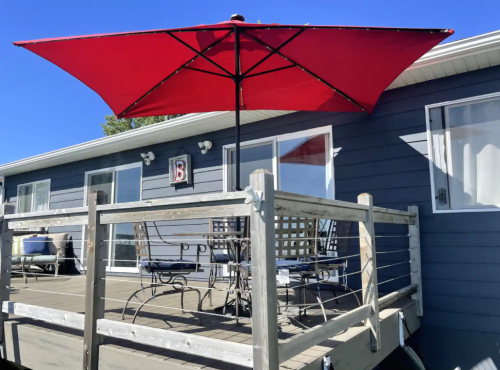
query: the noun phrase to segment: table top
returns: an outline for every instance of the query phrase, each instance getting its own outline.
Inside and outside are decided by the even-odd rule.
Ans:
[[[243,231],[222,231],[218,232],[201,232],[181,233],[177,233],[171,234],[174,236],[208,236],[206,237],[214,236],[238,236],[243,234]]]

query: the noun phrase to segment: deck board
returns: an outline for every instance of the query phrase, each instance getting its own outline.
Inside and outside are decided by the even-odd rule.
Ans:
[[[202,315],[202,326],[198,325],[197,314],[167,308],[153,307],[144,307],[135,323],[142,325],[187,333],[239,343],[253,344],[251,322],[243,318],[240,325],[235,325],[235,320],[217,316]],[[83,295],[85,291],[85,279],[81,276],[70,277],[62,276],[57,278],[48,276],[40,277],[37,282],[33,277],[29,277],[27,285],[22,278],[13,278],[12,285],[11,301],[75,312],[84,313],[84,297],[63,295],[66,293]],[[235,370],[244,368],[215,360],[202,357],[110,338],[106,338],[106,345],[110,352],[125,350],[127,354],[140,356],[140,358],[178,365],[180,369],[185,368],[209,370]],[[292,314],[279,318],[279,340],[286,339],[322,322],[322,315],[320,309],[311,309],[308,316],[299,321],[297,316]],[[323,343],[309,349],[280,365],[281,369],[294,370],[306,368],[341,342],[336,340],[327,345]],[[132,292],[140,287],[138,278],[129,277],[125,278],[111,277],[106,282],[106,298],[126,300]],[[171,291],[171,287],[157,287],[157,296],[151,303],[157,306],[164,306],[180,309],[180,293],[158,295],[163,290]],[[209,306],[208,297],[205,301],[203,309],[208,313],[218,313],[213,309],[224,304],[226,283],[221,283],[216,286],[222,291],[213,291],[213,307]],[[105,307],[105,319],[121,321],[122,302],[106,300]],[[355,296],[351,295],[340,299],[340,304],[336,305],[333,301],[326,306],[340,310],[347,310],[357,307]],[[191,291],[185,295],[185,309],[196,310],[197,296]],[[42,323],[23,318],[20,322],[30,327],[40,326]],[[43,325],[47,330],[66,333],[66,329],[49,325]],[[206,282],[189,281],[190,286],[206,287]],[[146,289],[140,294],[145,300],[151,296],[151,290]],[[125,321],[131,323],[133,310],[128,308]],[[321,291],[324,300],[333,297],[331,291]],[[354,335],[365,328],[360,327],[349,329],[350,335]],[[296,299],[293,290],[290,290],[290,298],[293,303]],[[336,317],[333,311],[328,311],[328,318]],[[311,294],[309,298],[311,303],[316,303],[315,299]],[[150,282],[145,278],[144,286]],[[58,294],[47,293],[43,291],[50,291]],[[344,337],[345,333],[334,338]],[[200,289],[203,294],[206,290]],[[10,319],[17,320],[16,316]]]

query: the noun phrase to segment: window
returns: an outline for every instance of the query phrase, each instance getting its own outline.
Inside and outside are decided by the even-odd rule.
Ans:
[[[266,169],[275,174],[275,187],[280,190],[327,198],[333,198],[332,163],[331,155],[332,151],[331,136],[331,127],[326,127],[247,142],[241,144],[240,160],[241,184],[242,189],[249,185],[249,175],[257,169]],[[224,146],[225,169],[224,173],[225,179],[224,183],[225,191],[234,191],[235,177],[235,166],[234,161],[235,145]]]
[[[50,179],[41,181],[24,184],[18,186],[17,209],[17,213],[25,213],[45,211],[49,209],[50,191]]]
[[[99,170],[86,173],[86,205],[88,205],[89,196],[92,192],[99,191],[105,193],[105,204],[112,204],[139,201],[141,200],[142,178],[142,162],[132,164]],[[110,244],[107,266],[110,271],[127,272],[136,272],[138,267],[138,261],[136,255],[133,228],[131,223],[125,223],[123,224],[112,225],[108,229]],[[82,252],[83,262],[86,258],[86,247],[84,246]],[[86,240],[87,231],[84,227],[85,239]]]
[[[428,124],[428,135],[431,160],[431,170],[434,212],[443,212],[472,211],[485,210],[500,210],[500,192],[497,187],[500,182],[500,93],[491,95],[463,100],[450,103],[427,106]]]

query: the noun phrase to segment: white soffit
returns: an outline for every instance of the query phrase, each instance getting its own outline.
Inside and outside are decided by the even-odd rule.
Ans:
[[[481,35],[460,40],[436,46],[403,72],[387,89],[392,89],[462,73],[468,72],[484,68],[500,65],[500,30]]]
[[[21,173],[100,156],[140,147],[166,142],[233,127],[235,123],[235,114],[231,111],[215,112],[190,114],[167,121],[84,143],[46,153],[6,164],[0,166],[0,176],[9,176]],[[241,111],[240,121],[242,125],[291,113],[294,111],[256,110],[258,111]]]

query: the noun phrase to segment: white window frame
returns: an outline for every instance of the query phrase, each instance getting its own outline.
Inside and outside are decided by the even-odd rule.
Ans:
[[[48,193],[48,209],[50,209],[51,191],[51,179],[44,179],[46,180],[35,181],[17,185],[17,194],[16,209],[16,213],[19,213],[19,191],[20,187],[30,185],[32,185],[34,191],[35,189],[35,185],[38,184],[43,183],[47,183],[48,185],[49,192]],[[33,190],[32,195],[32,208],[34,204],[34,197],[35,193]],[[31,210],[31,211],[27,213],[32,213],[35,211]]]
[[[327,157],[326,170],[327,170],[325,187],[327,190],[328,197],[335,200],[334,162],[333,164],[333,134],[332,125],[285,134],[272,136],[259,139],[242,142],[240,143],[241,148],[267,143],[273,143],[273,165],[274,183],[276,191],[279,187],[279,183],[277,145],[279,142],[298,138],[304,138],[324,134],[328,134],[329,141]],[[235,148],[236,144],[233,143],[223,146],[223,192],[231,192],[228,159],[230,150]]]
[[[496,212],[500,211],[500,207],[489,206],[469,208],[442,210],[436,209],[435,191],[434,170],[433,164],[435,160],[432,145],[432,133],[430,125],[430,115],[429,111],[434,108],[445,107],[445,120],[448,120],[448,107],[462,105],[496,98],[500,98],[500,92],[476,96],[467,98],[427,105],[425,107],[426,128],[429,160],[429,165],[431,185],[431,197],[433,213],[439,214],[440,213],[455,213],[478,212]],[[452,160],[449,145],[447,145],[446,152],[448,163],[448,168],[450,165]],[[449,142],[449,126],[445,126],[445,133],[446,141]],[[449,198],[450,204],[451,202],[451,198]]]
[[[113,174],[112,192],[111,196],[114,202],[115,194],[115,190],[116,172],[118,171],[136,168],[141,168],[140,189],[140,197],[139,201],[142,201],[143,185],[143,161],[129,164],[111,167],[90,171],[85,172],[84,187],[84,193],[83,206],[87,207],[88,189],[88,180],[90,175],[108,172],[112,172]],[[139,273],[139,260],[137,263],[137,267],[110,267],[109,264],[110,264],[112,248],[108,248],[108,260],[106,264],[106,271],[112,272]],[[109,229],[109,235],[108,239],[112,241],[114,229],[113,224]],[[81,257],[83,262],[84,256],[84,249],[85,241],[82,240]],[[85,226],[82,226],[82,239],[85,235]],[[80,270],[84,270],[87,268],[80,265]]]

